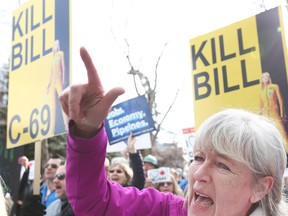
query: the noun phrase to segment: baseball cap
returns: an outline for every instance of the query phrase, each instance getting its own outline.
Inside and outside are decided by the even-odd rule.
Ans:
[[[151,163],[152,164],[157,167],[158,167],[158,162],[155,156],[148,154],[150,155],[145,156],[143,162]]]

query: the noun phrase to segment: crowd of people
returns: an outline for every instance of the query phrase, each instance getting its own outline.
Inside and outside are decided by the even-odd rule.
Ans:
[[[66,192],[66,168],[65,159],[58,156],[51,156],[43,167],[43,173],[41,181],[40,194],[34,196],[32,187],[33,181],[28,179],[31,164],[29,160],[26,156],[21,156],[18,160],[19,165],[23,166],[24,170],[19,185],[19,189],[18,196],[13,208],[10,207],[7,211],[8,215],[23,216],[74,216],[75,214],[68,200]],[[151,154],[146,156],[142,159],[141,152],[136,149],[135,145],[137,138],[131,133],[127,141],[127,148],[123,154],[123,157],[115,157],[110,161],[106,156],[104,164],[107,177],[111,182],[115,182],[124,187],[134,186],[140,190],[146,187],[154,188],[162,192],[166,193],[170,192],[183,197],[184,192],[180,189],[179,185],[180,181],[177,174],[172,175],[174,168],[171,168],[171,178],[164,182],[154,182],[150,179],[148,179],[147,172],[150,170],[159,168],[157,158]],[[124,157],[126,152],[128,153],[128,160]]]
[[[9,215],[18,216],[40,216],[44,215],[49,216],[73,216],[75,215],[68,201],[66,193],[66,169],[65,160],[57,156],[52,156],[43,167],[43,174],[41,180],[40,194],[34,195],[31,180],[28,179],[29,173],[29,159],[25,156],[19,157],[20,164],[24,167],[25,171],[22,176],[19,187],[18,196],[16,201],[12,212],[9,212]]]
[[[285,149],[285,142],[275,123],[267,117],[241,109],[225,109],[207,118],[196,131],[193,160],[189,161],[189,166],[186,179],[179,178],[180,171],[175,167],[170,167],[168,178],[164,180],[156,180],[149,177],[149,172],[165,167],[165,163],[160,165],[155,155],[146,155],[142,160],[142,155],[135,147],[136,137],[131,133],[127,141],[127,148],[128,160],[124,158],[114,158],[110,161],[107,157],[107,136],[103,124],[104,120],[117,97],[124,93],[124,89],[120,87],[114,88],[105,93],[100,78],[89,54],[85,48],[80,48],[80,54],[87,70],[88,83],[80,85],[73,85],[63,91],[60,98],[63,110],[69,118],[69,130],[67,138],[67,151],[66,158],[51,157],[43,167],[43,179],[41,183],[40,194],[34,195],[27,177],[29,173],[29,160],[25,157],[21,158],[21,165],[26,168],[20,183],[18,200],[14,203],[17,216],[39,215],[58,216],[134,215],[181,216],[276,216],[288,215],[288,176],[285,171],[287,164],[287,157]],[[9,215],[5,206],[5,193],[0,189],[0,215]]]

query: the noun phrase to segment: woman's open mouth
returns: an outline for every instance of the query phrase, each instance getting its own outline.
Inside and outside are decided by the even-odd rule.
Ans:
[[[201,194],[197,192],[195,192],[195,199],[194,201],[196,205],[203,208],[207,208],[211,207],[214,203],[214,201],[209,197],[205,195]]]

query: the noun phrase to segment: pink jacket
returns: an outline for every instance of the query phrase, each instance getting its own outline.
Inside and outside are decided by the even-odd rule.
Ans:
[[[106,155],[107,136],[103,127],[96,136],[90,139],[85,139],[73,136],[70,133],[68,136],[67,155],[66,181],[67,195],[73,209],[77,216],[144,216],[187,216],[187,209],[183,207],[184,199],[171,193],[163,193],[151,188],[147,188],[140,191],[134,187],[123,187],[116,183],[110,182],[107,178],[104,166],[104,162]]]

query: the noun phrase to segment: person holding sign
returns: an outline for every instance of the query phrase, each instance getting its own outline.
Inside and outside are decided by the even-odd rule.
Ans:
[[[107,179],[104,163],[106,154],[107,138],[103,125],[104,120],[117,97],[124,93],[124,88],[116,87],[105,93],[96,69],[86,49],[81,47],[80,54],[87,70],[88,83],[73,85],[63,91],[60,97],[63,110],[70,117],[67,150],[66,184],[68,199],[76,215],[141,215],[174,216],[186,215],[191,216],[244,216],[251,215],[274,216],[287,215],[287,210],[281,194],[283,173],[286,166],[286,156],[283,138],[274,124],[266,117],[254,114],[244,110],[230,109],[217,113],[206,119],[197,130],[193,152],[194,160],[189,167],[188,174],[189,181],[187,199],[175,195],[171,193],[163,193],[151,188],[138,189],[134,187],[123,187],[118,184],[111,182]]]
[[[143,167],[142,158],[141,154],[137,150],[135,147],[136,139],[136,138],[131,131],[127,141],[127,147],[128,155],[131,167],[133,172],[133,177],[130,186],[133,186],[139,189],[140,190],[144,188],[145,183],[145,179]]]
[[[278,125],[278,127],[282,135],[286,142],[285,149],[286,147],[286,151],[288,154],[288,139],[283,121],[286,117],[285,111],[281,94],[279,86],[276,84],[272,83],[271,77],[269,72],[266,72],[262,73],[262,85],[260,94],[259,99],[260,97],[260,113],[269,117],[270,117],[276,121]]]
[[[144,174],[141,156],[140,153],[136,151],[135,145],[136,141],[136,137],[134,137],[132,132],[131,132],[128,138],[127,143],[127,149],[125,150],[128,154],[130,164],[126,159],[122,158],[125,160],[112,160],[109,173],[110,173],[109,178],[110,180],[118,183],[124,187],[130,186],[134,186],[140,190],[144,188],[145,179]]]

